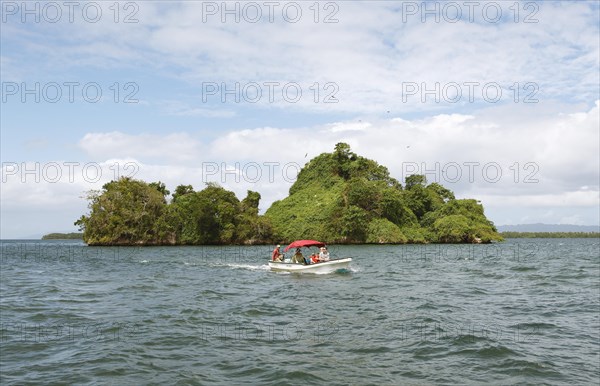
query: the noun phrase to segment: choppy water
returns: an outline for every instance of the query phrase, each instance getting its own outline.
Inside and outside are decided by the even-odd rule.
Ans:
[[[502,244],[483,246],[331,246],[332,255],[354,257],[352,271],[327,275],[301,275],[269,272],[266,263],[271,247],[90,248],[76,242],[3,241],[1,247],[0,380],[2,384],[299,384],[379,385],[416,384],[598,384],[600,370],[600,246],[597,239],[560,239],[552,240],[510,240]]]

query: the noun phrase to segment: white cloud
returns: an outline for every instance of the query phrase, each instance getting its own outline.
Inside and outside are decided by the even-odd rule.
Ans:
[[[583,101],[597,98],[599,56],[597,14],[592,3],[539,2],[534,24],[522,21],[531,12],[521,9],[518,23],[513,22],[514,13],[507,4],[502,4],[506,19],[502,24],[482,21],[479,12],[477,22],[421,22],[419,14],[404,20],[400,5],[388,2],[365,1],[333,3],[338,6],[337,23],[314,23],[310,3],[302,3],[303,16],[298,23],[284,22],[278,8],[275,22],[248,23],[243,19],[237,24],[230,15],[229,22],[222,24],[220,14],[203,19],[204,2],[185,2],[166,5],[159,2],[139,2],[138,24],[114,23],[107,17],[100,23],[60,23],[56,25],[39,24],[28,30],[9,22],[5,27],[28,54],[43,57],[44,61],[20,62],[9,52],[2,56],[8,74],[19,72],[15,66],[36,66],[41,62],[46,68],[67,73],[74,68],[84,67],[133,69],[138,68],[154,69],[156,76],[164,80],[177,79],[200,90],[201,82],[259,82],[272,81],[301,83],[306,96],[298,103],[278,103],[273,106],[314,111],[360,112],[380,114],[385,111],[436,111],[445,106],[448,111],[471,104],[465,94],[468,88],[461,86],[463,97],[458,104],[422,103],[420,94],[403,102],[403,85],[409,82],[431,88],[436,84],[479,82],[475,94],[476,102],[482,102],[482,86],[493,81],[503,87],[503,102],[514,99],[514,84],[519,82],[520,100],[532,90],[523,88],[526,82],[534,82],[539,88],[536,96],[546,99]],[[309,86],[315,83],[335,82],[339,87],[337,104],[314,103]],[[33,44],[43,36],[54,38],[49,44]],[[211,111],[196,109],[189,112],[203,116]],[[320,100],[328,91],[321,89]]]
[[[202,144],[187,133],[175,133],[164,136],[149,134],[133,135],[115,131],[106,133],[87,133],[79,142],[79,146],[88,154],[96,159],[102,159],[107,156],[115,158],[119,158],[132,157],[143,160],[166,160],[178,163],[183,162],[187,162],[195,160],[202,151]]]
[[[234,111],[225,109],[207,108],[192,107],[185,103],[172,100],[174,101],[162,101],[160,104],[161,107],[167,114],[175,116],[192,116],[212,118],[230,118],[236,115]]]
[[[333,133],[348,131],[363,131],[368,130],[371,124],[367,122],[337,122],[332,124],[330,130]]]

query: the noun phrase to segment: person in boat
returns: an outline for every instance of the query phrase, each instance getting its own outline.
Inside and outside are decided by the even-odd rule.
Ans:
[[[277,245],[273,251],[272,256],[272,261],[276,262],[280,262],[283,261],[283,254],[281,254],[280,249],[281,245]]]
[[[319,257],[317,253],[313,253],[310,258],[311,262],[311,264],[314,264],[319,262]]]
[[[320,250],[319,256],[319,260],[320,262],[329,261],[330,259],[329,252],[328,252],[326,247],[321,247]]]
[[[301,252],[300,248],[297,248],[295,253],[292,258],[292,263],[306,264],[304,257]]]

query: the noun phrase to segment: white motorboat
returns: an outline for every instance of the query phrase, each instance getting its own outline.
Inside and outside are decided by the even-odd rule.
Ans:
[[[306,273],[325,274],[334,272],[340,270],[348,269],[350,263],[352,258],[333,259],[329,260],[327,251],[324,243],[316,240],[298,240],[293,242],[284,249],[284,253],[291,249],[296,248],[296,255],[291,259],[282,261],[275,259],[280,246],[273,251],[272,261],[269,261],[269,266],[272,271],[278,271],[302,273]],[[305,258],[300,252],[300,248],[318,247],[327,254],[318,258],[316,253],[310,258]],[[279,253],[279,258],[283,259],[283,255]]]
[[[348,257],[349,258],[334,259],[327,261],[310,264],[303,264],[287,262],[281,262],[269,261],[269,266],[272,271],[284,271],[298,273],[310,273],[323,274],[332,273],[339,270],[348,269],[350,263],[353,259]]]

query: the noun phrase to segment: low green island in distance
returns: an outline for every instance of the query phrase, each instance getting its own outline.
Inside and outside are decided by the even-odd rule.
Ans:
[[[101,191],[90,191],[87,195],[90,212],[74,222],[82,232],[83,241],[89,245],[247,245],[284,243],[299,239],[317,239],[332,244],[475,243],[487,243],[504,240],[492,222],[486,218],[483,207],[476,199],[456,199],[453,192],[438,183],[428,184],[424,175],[411,175],[406,178],[403,185],[391,176],[386,167],[354,153],[346,143],[338,143],[332,153],[323,153],[309,161],[300,171],[286,198],[274,202],[264,215],[259,215],[260,193],[249,190],[245,198],[240,201],[235,194],[214,183],[207,183],[203,190],[195,191],[191,185],[178,185],[172,195],[162,182],[146,182],[129,178],[122,178],[105,184]]]
[[[47,234],[42,237],[42,240],[79,240],[83,239],[83,233],[79,232],[72,232],[70,233],[51,233]]]

